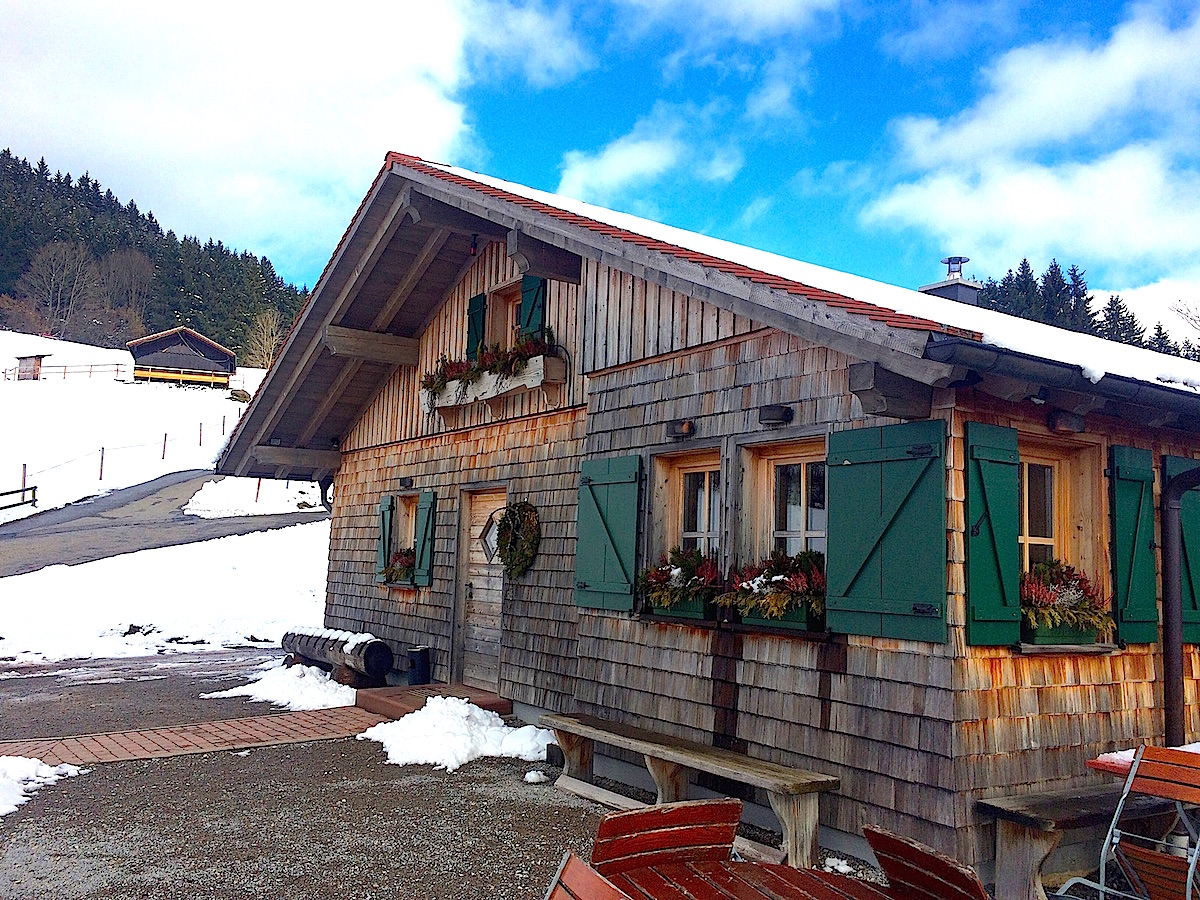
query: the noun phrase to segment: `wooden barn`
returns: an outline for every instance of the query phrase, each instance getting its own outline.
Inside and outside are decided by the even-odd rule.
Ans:
[[[127,342],[127,346],[134,359],[134,380],[163,381],[188,384],[200,384],[218,387],[228,387],[230,377],[236,370],[236,353],[188,327],[181,326]]]
[[[377,634],[403,657],[408,646],[431,646],[434,677],[494,689],[531,721],[542,711],[587,713],[839,777],[841,790],[820,797],[823,840],[878,822],[987,869],[994,852],[994,825],[974,808],[978,798],[1094,782],[1084,763],[1101,752],[1164,738],[1164,665],[1156,504],[1164,479],[1200,465],[1200,365],[1035,324],[930,294],[880,284],[404,155],[390,154],[217,466],[221,474],[333,481],[334,492],[325,625]],[[696,549],[724,574],[782,550],[825,554],[825,622],[758,620],[722,608],[654,609],[637,588],[637,575],[675,547]],[[1053,559],[1085,572],[1111,603],[1117,629],[1109,638],[1022,635],[1020,573]],[[1200,739],[1196,696],[1200,634],[1200,508],[1184,498],[1183,682],[1186,739]],[[536,510],[542,536],[530,569],[510,578],[497,553],[499,514],[526,501]]]

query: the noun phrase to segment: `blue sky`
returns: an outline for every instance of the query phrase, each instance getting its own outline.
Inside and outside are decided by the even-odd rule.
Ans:
[[[1173,301],[1200,307],[1200,16],[1196,3],[1057,3],[828,0],[614,0],[609,3],[489,0],[357,5],[334,16],[293,6],[216,4],[200,15],[185,7],[57,5],[0,2],[0,81],[0,144],[57,169],[89,173],[172,228],[269,255],[284,278],[312,285],[388,150],[408,152],[911,288],[940,278],[942,255],[969,255],[969,274],[998,277],[1026,255],[1040,272],[1052,257],[1084,267],[1096,292],[1121,291],[1149,326],[1161,318],[1180,337],[1188,333],[1168,309]]]

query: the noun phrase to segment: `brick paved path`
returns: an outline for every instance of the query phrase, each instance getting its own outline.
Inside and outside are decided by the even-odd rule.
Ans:
[[[350,706],[321,710],[294,712],[125,732],[102,733],[58,738],[0,741],[0,755],[32,757],[51,765],[66,763],[78,765],[235,750],[352,736],[384,720],[382,716],[357,707]]]

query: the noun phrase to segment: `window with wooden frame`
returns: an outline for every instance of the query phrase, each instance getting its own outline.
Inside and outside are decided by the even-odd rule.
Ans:
[[[722,503],[720,450],[714,449],[684,455],[660,457],[656,460],[656,510],[661,510],[664,515],[655,517],[655,545],[656,555],[677,546],[684,550],[696,549],[706,556],[717,556],[721,543]]]
[[[520,329],[521,301],[521,284],[518,282],[492,291],[487,297],[487,319],[485,333],[485,341],[488,348],[496,344],[503,350],[511,349],[518,340]]]
[[[1062,479],[1059,475],[1059,460],[1035,456],[1031,458],[1022,454],[1018,466],[1018,542],[1020,550],[1021,571],[1029,572],[1037,565],[1062,556],[1061,550],[1056,549],[1055,539],[1064,533],[1063,523],[1059,521],[1067,507],[1067,499],[1058,493],[1062,488]]]
[[[1029,571],[1039,563],[1057,559],[1083,570],[1092,578],[1102,583],[1109,570],[1107,543],[1103,448],[1096,442],[1018,433],[1018,541],[1021,572]]]
[[[792,556],[805,550],[826,551],[826,479],[824,438],[751,449],[747,451],[746,486],[747,532],[743,534],[744,544],[749,550],[748,556],[759,560],[778,549]]]

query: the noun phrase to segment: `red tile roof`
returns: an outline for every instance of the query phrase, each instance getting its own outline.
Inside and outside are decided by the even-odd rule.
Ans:
[[[791,280],[756,269],[649,237],[584,216],[487,184],[450,172],[417,157],[391,151],[385,158],[385,168],[393,163],[439,179],[522,207],[579,227],[760,284],[869,318],[891,327],[942,332],[979,340],[979,334],[904,313]]]

